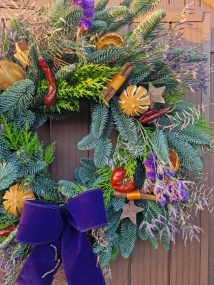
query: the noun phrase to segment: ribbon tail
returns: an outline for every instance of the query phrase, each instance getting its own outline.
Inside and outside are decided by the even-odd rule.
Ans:
[[[106,284],[101,270],[97,261],[96,255],[94,254],[91,246],[85,234],[80,232],[72,227],[66,227],[66,228],[63,234],[62,241],[62,254],[63,264],[67,281],[69,285],[102,285]]]
[[[16,281],[18,285],[48,285],[52,284],[55,275],[61,263],[61,237],[55,241],[49,244],[41,245],[36,245],[31,252],[20,273]]]

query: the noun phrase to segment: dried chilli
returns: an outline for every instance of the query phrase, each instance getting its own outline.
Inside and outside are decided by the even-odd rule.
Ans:
[[[47,62],[42,58],[41,57],[38,61],[38,63],[41,68],[45,74],[47,79],[49,83],[49,89],[48,93],[44,98],[44,102],[46,106],[50,108],[55,102],[56,100],[56,85],[54,77],[52,72]]]
[[[171,108],[171,106],[168,107],[164,109],[155,109],[149,110],[142,115],[139,120],[140,123],[148,123],[161,116],[167,113]]]

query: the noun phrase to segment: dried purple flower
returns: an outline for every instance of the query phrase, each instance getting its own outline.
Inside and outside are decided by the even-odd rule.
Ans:
[[[154,181],[156,178],[156,171],[155,167],[156,169],[155,163],[154,161],[147,159],[149,160],[145,160],[144,163],[144,165],[146,169],[146,174],[149,180]]]
[[[83,15],[81,20],[79,26],[83,31],[86,31],[92,27],[92,20],[94,17],[94,0],[72,0],[74,6],[79,6],[83,8]]]
[[[189,199],[189,193],[186,184],[190,182],[185,181],[181,181],[175,177],[175,172],[167,165],[163,165],[158,161],[158,157],[150,151],[148,154],[148,159],[144,161],[144,165],[146,170],[146,174],[147,178],[144,184],[145,188],[150,186],[151,189],[151,184],[153,185],[154,193],[157,197],[157,201],[159,202],[162,207],[169,203],[180,202]]]

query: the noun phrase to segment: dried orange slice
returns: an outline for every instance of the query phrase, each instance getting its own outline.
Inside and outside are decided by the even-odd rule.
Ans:
[[[23,185],[21,184],[15,184],[10,187],[9,190],[6,191],[4,196],[3,197],[4,200],[3,205],[5,210],[12,214],[17,215],[21,214],[24,204],[25,200],[31,200],[35,198],[34,194],[32,190],[33,189],[28,189],[27,191],[23,192]]]
[[[180,163],[178,155],[173,149],[168,149],[169,158],[170,162],[174,169],[174,172],[177,172],[178,171],[180,167]]]
[[[138,116],[144,113],[145,112],[149,109],[150,101],[150,97],[145,88],[141,86],[137,87],[136,85],[132,85],[122,92],[120,96],[119,105],[120,107],[127,116],[133,116],[131,117]]]
[[[99,38],[97,42],[96,47],[97,50],[106,49],[113,46],[124,46],[125,44],[123,37],[123,36],[118,33],[114,32],[108,32],[103,35],[104,36],[99,37]]]

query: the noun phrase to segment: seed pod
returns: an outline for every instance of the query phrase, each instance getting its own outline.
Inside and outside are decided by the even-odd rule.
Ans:
[[[7,61],[0,61],[0,89],[5,90],[14,84],[14,83],[19,81],[25,79],[25,74],[21,67],[18,65],[14,63]]]

